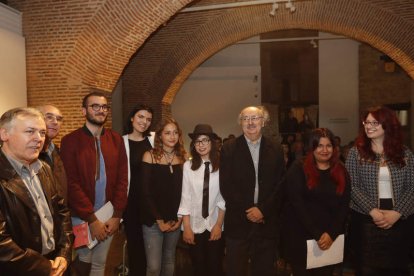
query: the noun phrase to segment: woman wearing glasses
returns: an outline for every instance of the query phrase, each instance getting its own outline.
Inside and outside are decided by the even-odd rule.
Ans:
[[[192,159],[186,162],[183,169],[183,183],[180,207],[178,212],[183,218],[183,240],[190,245],[190,253],[194,267],[194,275],[222,275],[222,261],[224,254],[224,246],[222,237],[222,231],[225,209],[225,203],[220,193],[219,184],[219,147],[216,141],[218,137],[213,131],[210,125],[204,124],[198,124],[193,131],[189,135],[192,140],[190,147],[191,151]]]
[[[150,133],[149,128],[151,124],[153,115],[153,109],[147,105],[138,104],[133,109],[128,116],[127,125],[127,134],[123,136],[125,146],[128,159],[128,203],[126,211],[124,214],[125,232],[127,239],[127,244],[129,264],[128,263],[129,274],[138,276],[146,274],[146,261],[141,222],[140,216],[141,212],[140,204],[142,196],[141,191],[143,190],[139,181],[139,173],[143,155],[147,151],[151,149],[154,141],[154,133]]]
[[[172,276],[174,272],[176,246],[180,235],[180,227],[182,218],[178,218],[177,214],[181,198],[182,178],[182,166],[185,161],[185,152],[183,145],[182,132],[178,124],[175,120],[167,118],[163,120],[156,131],[153,149],[144,153],[141,166],[140,179],[143,189],[142,226],[147,264],[147,276],[158,275]]]
[[[356,270],[356,275],[408,275],[409,252],[413,233],[414,193],[414,160],[412,152],[402,144],[403,140],[401,126],[396,116],[395,112],[386,107],[377,107],[366,111],[363,116],[359,135],[354,146],[350,151],[346,162],[346,166],[350,174],[352,183],[351,206],[352,211],[350,232],[351,248],[355,258]]]

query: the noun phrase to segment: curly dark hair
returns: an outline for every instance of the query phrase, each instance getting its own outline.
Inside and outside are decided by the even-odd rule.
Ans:
[[[365,121],[370,113],[381,125],[384,130],[384,139],[383,143],[384,153],[387,160],[393,162],[393,163],[402,167],[406,165],[404,154],[405,149],[403,141],[402,127],[394,111],[387,107],[383,106],[368,108],[361,116],[361,122]],[[356,140],[355,144],[362,158],[373,161],[376,159],[376,155],[371,146],[371,139],[367,137],[364,126],[361,123],[358,136]]]

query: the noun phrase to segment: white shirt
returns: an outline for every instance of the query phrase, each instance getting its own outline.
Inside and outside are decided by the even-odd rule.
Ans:
[[[381,166],[380,168],[378,182],[379,180],[379,186],[378,184],[379,189],[378,194],[379,192],[379,198],[387,199],[388,198],[392,198],[392,191],[391,182],[391,178],[389,170],[387,166]]]
[[[193,171],[191,168],[191,161],[186,161],[183,168],[183,174],[182,193],[180,205],[178,212],[178,215],[190,215],[190,225],[193,232],[198,234],[202,233],[206,230],[210,231],[217,222],[219,208],[225,211],[225,202],[220,192],[219,185],[219,171],[211,172],[212,168],[211,164],[209,165],[210,169],[209,192],[209,216],[205,220],[202,216],[202,208],[203,192],[204,172],[205,166],[203,163],[197,170]]]

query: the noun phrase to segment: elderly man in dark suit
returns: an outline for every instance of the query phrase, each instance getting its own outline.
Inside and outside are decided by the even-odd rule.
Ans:
[[[243,109],[238,117],[244,134],[224,144],[221,152],[220,173],[220,186],[221,192],[226,202],[225,230],[226,236],[226,255],[227,275],[233,276],[247,275],[247,265],[249,258],[251,261],[251,274],[263,276],[268,275],[274,275],[275,250],[281,201],[280,183],[285,170],[284,160],[281,147],[274,141],[262,135],[262,128],[269,119],[268,113],[262,106],[251,106]]]

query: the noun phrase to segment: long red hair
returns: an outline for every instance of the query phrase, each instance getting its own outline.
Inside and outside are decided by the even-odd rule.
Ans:
[[[384,106],[371,108],[365,111],[362,116],[361,121],[365,121],[370,113],[381,125],[384,130],[384,138],[383,145],[385,157],[390,161],[402,167],[405,166],[404,151],[402,128],[395,112],[389,108]],[[361,122],[359,133],[355,143],[361,157],[365,159],[373,161],[376,159],[376,155],[373,151],[371,145],[371,139],[366,136],[365,129]]]
[[[317,128],[312,131],[309,137],[308,146],[308,150],[304,162],[304,170],[306,178],[307,185],[309,189],[313,189],[319,184],[320,180],[320,175],[314,156],[314,151],[318,146],[321,138],[328,138],[333,147],[333,152],[332,156],[330,160],[330,175],[332,179],[336,184],[336,194],[342,195],[345,189],[347,175],[347,171],[342,163],[339,158],[339,153],[335,143],[334,135],[329,129],[325,128]]]

